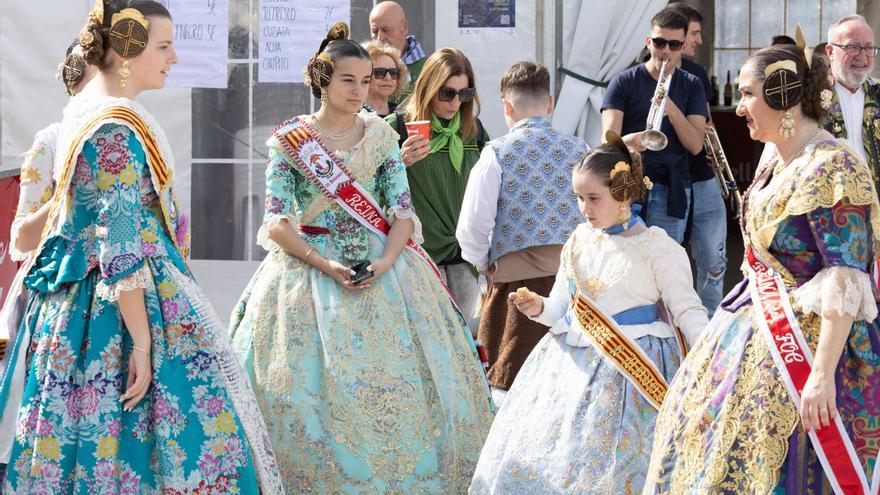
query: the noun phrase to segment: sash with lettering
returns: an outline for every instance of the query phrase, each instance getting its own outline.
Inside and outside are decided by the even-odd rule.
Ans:
[[[382,238],[386,238],[391,228],[378,203],[366,189],[358,183],[340,160],[326,148],[317,133],[307,124],[301,120],[295,119],[300,124],[285,133],[281,132],[288,127],[283,125],[276,129],[275,135],[287,153],[322,192],[327,197],[332,200],[365,227]],[[431,268],[446,291],[453,305],[455,305],[454,299],[439,270],[427,253],[410,239],[405,247],[413,252]]]
[[[766,340],[776,366],[790,395],[799,409],[801,401],[801,394],[811,370],[813,357],[793,312],[783,281],[779,275],[756,256],[751,246],[747,247],[746,256],[753,302],[763,318],[758,318],[759,329]],[[880,469],[875,468],[870,489],[866,474],[841,419],[838,414],[831,425],[809,432],[809,437],[831,486],[837,495],[858,495],[877,494],[880,486]]]
[[[601,311],[596,303],[580,289],[576,289],[571,309],[573,315],[572,319],[591,340],[593,344],[613,366],[633,384],[639,392],[658,411],[668,389],[668,383],[658,367],[634,340],[625,335],[615,320]],[[676,338],[684,356],[686,347],[683,335],[676,328]]]

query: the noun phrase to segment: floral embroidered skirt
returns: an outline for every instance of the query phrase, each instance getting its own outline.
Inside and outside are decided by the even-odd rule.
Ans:
[[[479,363],[469,330],[427,265],[405,250],[389,271],[371,282],[374,286],[361,292],[349,290],[276,247],[270,252],[250,282],[231,320],[232,343],[251,379],[268,426],[287,493],[362,494],[457,494],[466,492],[493,414],[487,381]],[[370,233],[370,259],[379,259],[385,244]],[[341,259],[330,243],[319,243],[319,252],[331,259]]]
[[[258,478],[267,494],[278,477],[262,421],[255,413],[255,400],[244,375],[228,374],[228,362],[234,363],[226,336],[203,295],[191,278],[165,258],[149,258],[146,262],[154,283],[143,289],[152,337],[153,380],[147,395],[128,413],[119,399],[125,388],[131,341],[116,304],[97,297],[98,270],[92,270],[82,279],[70,280],[63,239],[55,238],[25,282],[32,291],[20,334],[12,353],[25,353],[26,376],[7,476],[1,491],[5,494],[147,494],[222,493],[259,494]],[[11,370],[7,370],[0,385],[0,405],[5,405],[9,391]],[[259,477],[259,463],[268,475]]]
[[[763,336],[754,322],[753,306],[747,304],[734,313],[723,310],[717,311],[702,337],[688,355],[671,385],[657,420],[654,445],[645,493],[700,494],[704,493],[816,495],[832,493],[820,463],[801,425],[797,410],[782,381]],[[838,411],[870,480],[880,441],[880,339],[874,326],[858,320],[853,325],[836,373]],[[811,313],[806,315],[795,306],[794,311],[809,345],[815,351],[821,318]]]
[[[566,344],[564,334],[548,334],[537,345],[521,368],[498,413],[481,454],[470,492],[475,495],[493,494],[518,495],[558,494],[562,493],[627,495],[641,493],[650,454],[652,434],[656,411],[627,379],[612,366],[595,347],[577,347]],[[678,367],[680,354],[676,339],[645,336],[635,340],[669,381]]]

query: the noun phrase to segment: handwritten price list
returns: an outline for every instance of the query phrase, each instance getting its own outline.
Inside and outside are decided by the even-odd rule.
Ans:
[[[259,82],[303,82],[303,69],[320,44],[332,24],[339,21],[350,23],[350,0],[260,0],[259,11]]]

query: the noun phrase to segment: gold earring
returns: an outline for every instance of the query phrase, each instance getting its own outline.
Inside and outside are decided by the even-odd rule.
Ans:
[[[620,212],[619,213],[619,223],[623,223],[628,221],[631,217],[631,213],[630,209],[625,202],[621,202],[619,208]]]
[[[124,59],[120,67],[117,72],[121,78],[120,83],[120,88],[125,89],[127,82],[127,78],[130,77],[132,72],[130,67],[130,63],[128,59]]]
[[[792,114],[790,110],[786,110],[784,115],[780,122],[780,125],[778,131],[781,136],[786,140],[792,137],[795,133],[795,123]]]
[[[326,104],[328,101],[328,93],[326,88],[321,88],[321,94],[320,99],[323,104]]]

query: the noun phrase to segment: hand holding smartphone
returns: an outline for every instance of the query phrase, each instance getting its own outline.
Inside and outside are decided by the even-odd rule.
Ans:
[[[371,263],[369,260],[364,260],[350,267],[355,273],[350,279],[352,284],[356,285],[374,276],[373,272],[369,271],[368,268]]]

